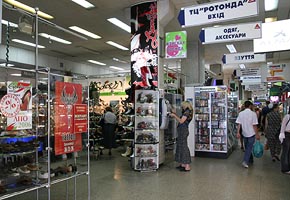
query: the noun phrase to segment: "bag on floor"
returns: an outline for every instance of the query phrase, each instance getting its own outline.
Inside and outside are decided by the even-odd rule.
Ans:
[[[263,155],[264,148],[262,143],[258,140],[257,140],[254,145],[253,149],[253,153],[254,157],[259,158],[261,158]]]

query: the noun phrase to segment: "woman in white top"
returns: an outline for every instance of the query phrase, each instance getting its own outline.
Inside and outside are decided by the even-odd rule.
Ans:
[[[286,174],[289,174],[290,176],[290,107],[287,115],[285,115],[282,121],[281,129],[280,133],[279,138],[282,143],[282,147],[281,164],[281,171]]]

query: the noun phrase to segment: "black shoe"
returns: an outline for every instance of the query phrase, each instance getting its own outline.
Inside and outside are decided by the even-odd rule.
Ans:
[[[176,167],[176,169],[180,170],[184,168],[184,167],[180,165]]]
[[[280,160],[279,156],[275,155],[274,157],[277,161],[281,161]]]
[[[190,172],[190,170],[186,170],[185,168],[181,168],[180,171],[183,172]]]

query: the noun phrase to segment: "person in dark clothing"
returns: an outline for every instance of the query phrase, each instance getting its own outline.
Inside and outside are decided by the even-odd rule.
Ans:
[[[261,116],[262,114],[261,119],[261,126],[262,130],[263,132],[264,131],[265,127],[265,122],[267,114],[270,112],[270,108],[269,107],[270,101],[266,101],[266,105],[262,110]],[[262,135],[264,135],[264,133],[262,132]]]
[[[180,117],[175,114],[177,113],[171,113],[169,114],[170,116],[175,118],[178,122],[177,131],[178,135],[177,142],[175,157],[175,161],[180,165],[176,168],[181,170],[179,171],[183,171],[187,172],[190,171],[190,167],[191,159],[190,153],[188,145],[187,140],[189,133],[188,126],[193,117],[193,109],[189,101],[185,101],[181,103],[182,111],[182,116]]]
[[[280,161],[279,154],[280,156],[281,149],[281,145],[279,139],[279,137],[281,125],[282,120],[279,112],[279,108],[278,104],[274,104],[272,109],[267,115],[265,123],[265,135],[267,139],[267,144],[269,145],[270,151],[272,157],[272,161],[274,162],[277,161],[275,160]]]
[[[104,147],[109,150],[109,155],[112,155],[111,150],[114,146],[115,142],[115,131],[117,119],[116,115],[113,112],[111,107],[106,107],[104,117],[104,123],[102,128],[102,132],[104,139]]]

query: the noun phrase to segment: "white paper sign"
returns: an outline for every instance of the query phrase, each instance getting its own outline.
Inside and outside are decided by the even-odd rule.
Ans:
[[[237,75],[238,77],[249,76],[259,76],[261,75],[261,71],[260,68],[248,68],[244,69],[238,69],[237,71]]]
[[[203,28],[199,36],[200,40],[203,44],[218,43],[233,41],[251,40],[252,39],[261,38],[262,35],[261,30],[261,22],[253,22],[255,23],[250,23],[231,25],[224,26],[218,27]]]
[[[32,127],[32,86],[30,82],[25,82],[17,81],[13,82],[9,81],[7,83],[7,95],[12,95],[19,100],[14,103],[9,105],[11,107],[15,107],[20,108],[15,111],[13,116],[7,117],[7,126],[6,130],[16,130],[31,129]],[[7,103],[9,102],[8,100]]]
[[[254,51],[255,53],[264,52],[273,52],[278,51],[289,50],[290,48],[290,20],[288,19],[289,20],[284,20],[273,22],[267,23],[263,23],[262,26],[262,38],[260,39],[255,39],[254,42]]]
[[[258,15],[258,0],[229,0],[215,3],[207,4],[203,4],[199,6],[190,7],[182,8],[180,12],[185,12],[181,15],[184,16],[184,20],[180,19],[181,18],[179,15],[179,21],[182,27],[196,26],[199,25],[225,21],[236,19],[245,18]]]
[[[264,54],[254,54],[254,52],[246,52],[242,53],[230,54],[225,54],[222,60],[224,64],[230,64],[247,63],[252,63],[265,62],[266,60],[266,55]]]

